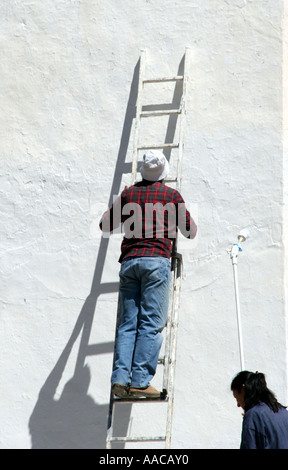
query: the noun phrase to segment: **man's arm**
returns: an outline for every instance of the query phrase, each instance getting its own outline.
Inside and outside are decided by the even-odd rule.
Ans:
[[[100,220],[99,225],[100,229],[105,233],[114,231],[116,229],[120,226],[121,222],[121,211],[122,213],[121,205],[122,193],[117,197],[116,197],[111,207],[105,211]]]
[[[181,202],[178,202],[177,206],[178,220],[178,227],[183,236],[187,238],[193,239],[196,237],[197,231],[197,226],[194,220],[187,209],[184,201],[181,197]]]

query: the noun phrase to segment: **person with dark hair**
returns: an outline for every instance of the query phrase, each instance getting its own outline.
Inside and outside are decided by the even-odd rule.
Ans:
[[[274,394],[267,386],[264,374],[259,372],[242,371],[236,375],[231,384],[231,389],[239,407],[243,408],[244,414],[240,449],[288,449],[288,412],[285,406],[279,403]]]

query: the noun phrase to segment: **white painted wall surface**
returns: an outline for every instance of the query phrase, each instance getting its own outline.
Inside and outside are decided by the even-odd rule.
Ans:
[[[156,75],[176,74],[187,45],[191,47],[192,55],[188,96],[182,193],[188,204],[194,205],[199,227],[198,239],[190,244],[180,238],[184,260],[177,359],[172,445],[174,449],[226,449],[239,447],[242,418],[230,391],[231,380],[240,369],[232,265],[227,251],[242,227],[249,227],[250,235],[239,257],[238,271],[246,368],[266,372],[268,384],[280,401],[287,403],[286,287],[284,281],[287,262],[287,185],[282,168],[287,168],[287,112],[285,117],[287,62],[287,35],[283,36],[282,26],[286,24],[282,0],[100,0],[22,1],[6,0],[0,5],[1,95],[0,135],[1,287],[0,370],[1,374],[0,445],[2,449],[49,448],[105,448],[105,442],[117,301],[117,293],[112,291],[118,281],[120,237],[111,239],[108,244],[101,239],[98,223],[111,195],[123,188],[122,172],[131,152],[137,64],[141,48],[147,49],[147,74]],[[150,411],[136,411],[132,421],[129,406],[121,417],[121,425],[137,432],[137,417],[156,433],[165,411],[153,403],[153,419],[146,420]]]

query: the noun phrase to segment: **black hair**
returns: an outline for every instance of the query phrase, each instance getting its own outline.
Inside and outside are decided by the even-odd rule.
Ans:
[[[254,373],[249,371],[241,371],[236,375],[232,381],[231,386],[231,391],[235,390],[240,393],[244,384],[244,403],[245,405],[244,410],[247,411],[251,408],[256,405],[260,402],[263,402],[267,404],[272,411],[278,412],[279,408],[285,407],[279,403],[276,398],[273,392],[268,389],[266,382],[265,376],[263,373],[259,372]]]

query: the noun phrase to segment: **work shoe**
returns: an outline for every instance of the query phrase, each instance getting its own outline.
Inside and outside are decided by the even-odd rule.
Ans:
[[[161,392],[160,392],[153,387],[154,386],[149,385],[148,387],[143,389],[130,387],[129,394],[132,397],[137,397],[156,398],[160,398],[161,394]]]
[[[129,387],[118,383],[114,383],[112,386],[112,390],[113,394],[120,398],[127,398],[129,395]]]

